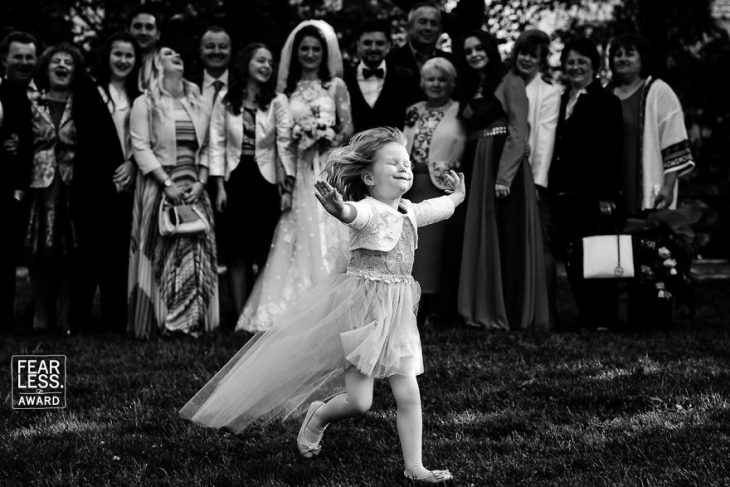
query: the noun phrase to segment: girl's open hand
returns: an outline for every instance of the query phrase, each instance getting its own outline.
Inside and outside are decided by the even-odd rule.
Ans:
[[[448,172],[444,173],[443,177],[447,188],[445,191],[448,194],[452,194],[456,192],[459,192],[465,195],[465,178],[462,172],[457,173],[453,170],[449,170]]]
[[[345,203],[340,193],[328,183],[322,180],[318,180],[315,184],[315,195],[327,212],[339,219],[342,220],[345,212]]]
[[[443,180],[446,186],[445,192],[450,196],[455,205],[458,205],[464,201],[466,192],[465,185],[465,177],[462,171],[458,173],[453,170],[450,170],[443,174]]]

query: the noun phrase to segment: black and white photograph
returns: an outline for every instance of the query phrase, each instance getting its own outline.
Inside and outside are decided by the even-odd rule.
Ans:
[[[0,473],[2,487],[55,486],[725,486],[730,485],[730,52],[730,0],[7,0],[0,5],[0,161],[6,242],[0,254]]]

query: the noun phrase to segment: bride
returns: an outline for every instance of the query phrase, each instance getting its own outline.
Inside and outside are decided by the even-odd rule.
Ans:
[[[348,141],[353,132],[349,95],[342,79],[342,59],[334,30],[322,20],[309,20],[301,23],[291,32],[282,50],[277,89],[288,96],[293,121],[292,142],[296,147],[296,175],[288,186],[292,192],[292,208],[280,217],[267,261],[237,322],[236,329],[256,332],[268,329],[276,318],[306,289],[326,274],[344,268],[348,233],[347,228],[325,212],[314,197],[314,183],[322,170],[328,149]]]

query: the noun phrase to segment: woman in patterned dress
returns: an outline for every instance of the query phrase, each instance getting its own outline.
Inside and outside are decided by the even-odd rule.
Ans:
[[[33,156],[28,192],[29,210],[24,247],[30,274],[35,310],[33,329],[41,331],[53,329],[55,324],[63,333],[78,331],[85,321],[85,303],[80,299],[96,271],[104,265],[99,227],[110,197],[113,193],[112,171],[123,159],[112,120],[106,115],[106,109],[92,82],[85,74],[83,55],[74,45],[62,43],[48,49],[41,57],[38,65],[36,83],[40,90],[31,97],[31,117]],[[107,156],[100,160],[99,153]]]
[[[184,204],[195,207],[213,222],[212,206],[204,188],[208,177],[207,149],[204,145],[210,116],[201,104],[199,92],[195,85],[183,79],[183,63],[179,54],[169,47],[162,47],[156,52],[153,63],[153,78],[147,91],[134,102],[131,115],[131,137],[138,170],[133,216],[129,284],[129,313],[128,330],[140,338],[146,338],[156,331],[164,333],[181,332],[195,336],[218,326],[219,316],[215,237],[212,231],[186,236],[161,236],[157,225],[162,197],[175,205]]]
[[[405,133],[407,145],[413,167],[414,182],[406,197],[414,203],[442,195],[444,186],[443,178],[448,169],[458,169],[466,140],[466,135],[458,115],[459,104],[452,99],[456,81],[456,71],[452,63],[444,58],[437,57],[426,61],[421,70],[421,87],[428,100],[416,103],[407,109]],[[422,292],[418,315],[419,323],[443,321],[450,318],[455,306],[451,303],[449,290],[456,287],[453,277],[458,277],[457,273],[449,273],[448,264],[455,262],[450,250],[460,248],[461,240],[458,236],[462,232],[456,232],[449,236],[449,228],[454,223],[447,220],[429,226],[421,231],[413,269],[413,276],[420,283]]]
[[[328,273],[338,270],[344,271],[348,236],[343,226],[321,208],[314,196],[314,184],[324,165],[325,156],[329,149],[347,141],[352,133],[350,101],[345,83],[341,78],[342,62],[336,36],[331,27],[323,21],[304,21],[289,36],[282,51],[278,76],[278,89],[288,96],[293,121],[292,136],[296,154],[296,178],[292,194],[292,208],[280,218],[266,265],[259,277],[235,328],[255,332],[268,329],[272,323],[301,293]]]

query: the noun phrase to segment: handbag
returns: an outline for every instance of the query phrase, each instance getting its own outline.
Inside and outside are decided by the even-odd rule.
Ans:
[[[582,238],[583,254],[583,275],[584,279],[629,278],[634,277],[634,269],[632,239],[631,235],[611,234],[586,237]]]
[[[164,237],[169,236],[186,236],[209,232],[211,227],[205,215],[198,206],[185,204],[176,206],[171,204],[163,197],[159,209],[158,222],[160,235]]]

